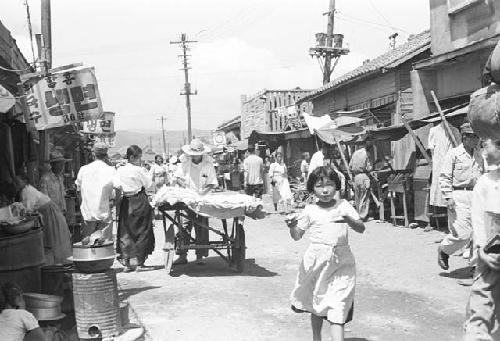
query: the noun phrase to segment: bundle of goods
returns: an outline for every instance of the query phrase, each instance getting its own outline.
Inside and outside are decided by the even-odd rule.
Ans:
[[[500,41],[492,53],[485,67],[485,71],[488,75],[490,80],[494,81],[488,86],[480,89],[472,94],[469,109],[468,118],[474,131],[480,138],[485,139],[489,138],[496,139],[500,139]]]
[[[168,204],[172,206],[178,203],[183,203],[197,213],[223,219],[246,215],[254,219],[261,219],[266,215],[263,211],[263,205],[262,200],[243,194],[232,192],[222,192],[212,193],[205,195],[199,195],[194,191],[189,189],[176,187],[170,187],[164,186],[155,195],[153,201],[153,206],[160,206],[164,204]]]
[[[16,234],[23,233],[39,226],[39,218],[38,214],[31,213],[27,211],[21,203],[14,203],[10,205],[0,208],[0,230],[9,234]]]

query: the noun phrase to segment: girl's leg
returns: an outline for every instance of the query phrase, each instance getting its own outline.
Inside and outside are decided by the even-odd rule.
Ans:
[[[332,341],[344,341],[344,326],[345,325],[341,324],[330,323],[330,326]]]
[[[323,322],[323,318],[319,316],[312,314],[311,315],[311,323],[313,335],[313,341],[321,341],[321,333]]]

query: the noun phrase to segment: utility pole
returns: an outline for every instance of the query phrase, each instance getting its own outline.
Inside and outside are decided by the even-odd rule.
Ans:
[[[189,82],[189,69],[191,69],[188,64],[188,59],[189,55],[186,52],[190,50],[188,44],[191,43],[196,43],[197,41],[192,40],[188,40],[186,33],[182,33],[180,41],[171,41],[170,44],[174,44],[179,45],[182,49],[182,55],[178,56],[183,58],[183,68],[185,81],[184,88],[180,94],[186,96],[186,104],[188,123],[188,140],[191,141],[192,139],[191,114],[191,108],[190,95],[196,95],[197,91],[191,93],[191,85]]]
[[[349,54],[349,49],[342,47],[343,41],[343,34],[334,34],[334,21],[336,8],[335,7],[335,0],[330,0],[329,5],[329,11],[323,14],[328,16],[327,33],[316,33],[317,46],[309,49],[309,53],[311,57],[315,57],[318,59],[323,76],[323,84],[328,84],[330,81],[331,75],[339,60],[340,56]],[[333,60],[333,66],[331,65]]]
[[[164,124],[164,120],[166,120],[166,118],[162,115],[160,119],[157,120],[161,120],[162,129],[163,141],[163,146],[164,158],[166,154],[166,142],[165,135]]]

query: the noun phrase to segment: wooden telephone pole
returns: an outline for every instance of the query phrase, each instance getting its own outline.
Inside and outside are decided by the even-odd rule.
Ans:
[[[327,33],[316,33],[317,46],[309,49],[309,53],[312,57],[316,57],[319,61],[323,76],[323,84],[328,84],[330,81],[331,75],[338,62],[340,56],[349,54],[349,49],[342,47],[343,39],[343,34],[334,34],[335,3],[335,0],[330,0],[329,5],[329,11],[323,14],[328,16]],[[333,66],[331,65],[333,60]]]
[[[166,120],[166,118],[162,115],[160,119],[157,120],[161,120],[162,130],[163,142],[163,146],[164,158],[166,158],[166,142],[164,126],[164,120]]]
[[[192,139],[191,114],[191,108],[190,95],[197,95],[197,90],[193,93],[191,90],[191,86],[189,82],[189,69],[191,69],[188,64],[188,59],[189,55],[186,52],[190,50],[188,44],[198,42],[193,40],[188,40],[186,33],[181,33],[181,41],[171,41],[170,44],[180,45],[182,49],[183,53],[178,56],[183,58],[183,68],[185,81],[184,88],[180,94],[186,96],[186,105],[188,121],[188,140],[191,141]]]

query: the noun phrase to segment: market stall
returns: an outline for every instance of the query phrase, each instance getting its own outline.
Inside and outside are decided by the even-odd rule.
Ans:
[[[235,267],[238,272],[243,272],[246,252],[244,223],[245,215],[254,219],[260,219],[264,217],[261,200],[243,194],[227,192],[214,193],[202,196],[191,190],[182,188],[165,186],[155,195],[153,203],[163,215],[163,224],[165,236],[164,250],[165,254],[165,270],[170,273],[175,252],[179,250],[200,249],[212,250],[227,262]],[[210,241],[206,244],[200,245],[190,235],[190,229],[186,228],[184,221],[188,221],[214,233],[220,239]],[[196,214],[214,219],[220,220],[222,228],[217,227],[213,224],[208,225],[196,220]],[[228,227],[228,220],[232,220],[232,225]],[[167,220],[171,223],[167,228]],[[182,234],[190,238],[182,238]]]

